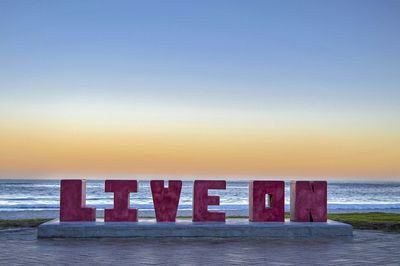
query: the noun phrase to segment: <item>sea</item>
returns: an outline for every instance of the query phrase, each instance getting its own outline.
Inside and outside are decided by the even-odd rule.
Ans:
[[[400,182],[328,182],[328,212],[334,213],[343,212],[387,212],[400,213]],[[31,213],[40,212],[51,213],[54,217],[59,209],[60,180],[0,180],[0,214],[14,213],[19,212]],[[220,206],[210,206],[209,210],[223,210],[229,215],[246,215],[248,211],[248,182],[242,181],[227,181],[227,190],[210,190],[209,195],[220,195]],[[98,211],[108,208],[112,208],[113,202],[113,193],[104,193],[104,180],[88,180],[86,184],[87,191],[86,198],[86,205],[96,207]],[[131,193],[130,203],[132,208],[138,208],[140,216],[154,215],[153,205],[149,181],[139,181],[139,188],[137,193]],[[178,215],[190,215],[192,206],[192,199],[193,181],[183,181],[183,185],[178,210]],[[289,212],[290,194],[289,182],[285,182],[285,209]]]

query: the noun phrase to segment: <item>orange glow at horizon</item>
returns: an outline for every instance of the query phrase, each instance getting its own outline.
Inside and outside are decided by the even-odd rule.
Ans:
[[[86,176],[114,176],[145,175],[202,176],[241,177],[246,178],[275,176],[292,177],[334,177],[392,178],[400,175],[400,144],[399,135],[381,132],[340,132],[323,131],[316,128],[297,128],[296,130],[280,128],[274,130],[260,127],[248,128],[220,127],[212,131],[212,125],[189,126],[142,128],[138,127],[112,128],[89,128],[65,126],[56,127],[44,124],[36,127],[2,125],[0,139],[0,166],[1,178],[24,177],[28,176],[57,178],[75,175]]]

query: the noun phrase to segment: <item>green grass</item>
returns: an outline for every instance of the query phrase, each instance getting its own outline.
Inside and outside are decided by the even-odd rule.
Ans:
[[[351,213],[333,214],[329,214],[329,219],[350,224],[356,229],[363,229],[378,230],[394,232],[400,232],[400,214],[390,213],[370,212],[372,213]]]
[[[372,213],[345,213],[329,214],[328,217],[329,219],[346,223],[353,225],[354,229],[363,229],[378,230],[394,232],[400,232],[400,214],[390,213],[370,212]],[[49,221],[51,219],[20,219],[18,220],[0,220],[0,229],[8,228],[23,227],[36,227],[42,223]],[[248,216],[230,216],[227,218],[248,218]],[[178,218],[191,218],[191,216],[178,216]],[[289,213],[286,213],[284,217],[289,218]]]
[[[23,227],[36,227],[45,222],[49,221],[51,219],[19,219],[17,220],[0,220],[0,229],[10,228]]]

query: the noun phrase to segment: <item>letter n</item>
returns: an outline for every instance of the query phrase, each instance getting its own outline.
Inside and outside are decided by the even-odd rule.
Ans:
[[[291,221],[300,222],[327,222],[327,181],[292,181],[290,189],[290,207],[291,211],[290,216]]]

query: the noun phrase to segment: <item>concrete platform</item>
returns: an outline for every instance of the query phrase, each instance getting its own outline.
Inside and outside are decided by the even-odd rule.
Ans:
[[[229,219],[224,223],[194,223],[187,219],[180,219],[175,223],[158,223],[153,219],[140,219],[138,223],[124,222],[119,223],[113,222],[104,223],[103,219],[99,219],[95,222],[59,222],[58,219],[50,221],[39,226],[38,231],[38,238],[90,238],[113,237],[118,238],[125,237],[224,237],[251,237],[274,238],[300,238],[321,237],[325,238],[346,237],[352,237],[352,225],[331,221],[324,223],[302,223],[286,221],[283,223],[254,223],[250,222],[246,219]]]

